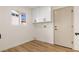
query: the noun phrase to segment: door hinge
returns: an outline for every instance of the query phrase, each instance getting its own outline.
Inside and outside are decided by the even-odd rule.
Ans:
[[[73,44],[73,40],[71,43]]]
[[[73,8],[71,11],[73,12]]]
[[[74,27],[72,24],[72,29]]]

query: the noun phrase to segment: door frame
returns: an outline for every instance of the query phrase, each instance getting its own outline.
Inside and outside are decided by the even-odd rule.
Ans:
[[[54,12],[57,10],[69,7],[72,7],[72,15],[73,13],[72,18],[72,28],[73,26],[72,30],[73,34],[72,45],[72,49],[74,49],[74,10],[73,6],[68,6],[60,8],[56,9],[53,9],[53,25],[54,33],[54,45],[55,43],[55,26],[54,28],[55,24],[55,17],[54,16],[55,16]],[[63,47],[65,47],[64,45]],[[68,47],[67,46],[67,48],[68,48]]]

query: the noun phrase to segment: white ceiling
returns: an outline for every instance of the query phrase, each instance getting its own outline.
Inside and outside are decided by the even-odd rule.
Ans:
[[[68,7],[66,6],[53,6],[52,5],[53,9],[57,9],[65,7]],[[29,8],[35,8],[40,7],[40,6],[29,6]],[[43,6],[41,6],[41,7],[42,7]]]

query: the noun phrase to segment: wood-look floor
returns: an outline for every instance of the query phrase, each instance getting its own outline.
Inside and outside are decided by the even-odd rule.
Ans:
[[[11,48],[7,50],[3,51],[4,52],[75,52],[75,50],[69,48],[61,47],[63,46],[54,45],[43,42],[35,40],[32,41],[21,45],[20,45],[13,48]]]

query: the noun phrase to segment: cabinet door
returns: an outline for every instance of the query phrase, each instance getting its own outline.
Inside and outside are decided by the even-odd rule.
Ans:
[[[35,23],[40,22],[46,22],[51,21],[51,7],[39,7],[32,9],[32,13],[33,21],[37,22]]]
[[[43,21],[46,22],[51,21],[51,7],[40,7],[40,14],[39,12],[40,19],[41,17]]]
[[[33,8],[32,11],[32,16],[33,22],[40,22],[38,21],[39,17],[39,8]]]

